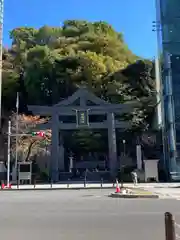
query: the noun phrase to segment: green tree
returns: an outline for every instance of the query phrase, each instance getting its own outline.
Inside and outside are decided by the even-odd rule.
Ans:
[[[38,29],[26,27],[17,28],[11,31],[10,36],[12,40],[12,45],[9,49],[5,49],[3,55],[3,101],[5,109],[12,110],[15,105],[16,92],[19,91],[19,79],[22,75],[21,84],[23,83],[26,90],[27,100],[27,104],[53,105],[72,94],[82,83],[87,85],[91,91],[101,98],[113,103],[123,103],[130,100],[137,100],[141,101],[145,98],[154,99],[154,89],[155,85],[154,78],[154,63],[150,61],[141,58],[132,53],[124,41],[122,33],[116,32],[111,25],[103,21],[95,22],[72,20],[68,20],[63,23],[62,27],[51,27],[46,25]],[[147,100],[143,105],[142,109],[132,114],[131,118],[137,127],[141,129],[148,125],[152,121],[153,109],[152,104]]]

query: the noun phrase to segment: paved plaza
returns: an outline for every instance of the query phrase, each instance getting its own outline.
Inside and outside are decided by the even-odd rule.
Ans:
[[[164,221],[163,216],[165,211],[170,211],[176,215],[176,221],[180,223],[180,214],[179,201],[172,199],[154,199],[138,200],[114,199],[107,197],[109,190],[102,190],[65,190],[24,191],[0,192],[0,211],[1,215],[0,222],[0,231],[2,239],[27,240],[33,239],[34,240],[55,240],[59,239],[64,240],[93,240],[125,239],[130,240],[164,240]]]

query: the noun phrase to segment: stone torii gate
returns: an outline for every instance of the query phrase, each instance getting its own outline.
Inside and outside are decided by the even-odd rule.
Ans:
[[[66,130],[87,129],[108,129],[109,162],[110,172],[112,177],[115,175],[117,166],[117,154],[116,133],[116,129],[119,128],[125,130],[131,127],[131,123],[127,121],[119,121],[115,119],[115,114],[120,115],[130,112],[139,105],[137,102],[131,102],[123,104],[112,104],[105,101],[97,97],[92,93],[88,91],[87,87],[80,87],[73,95],[62,101],[52,106],[39,106],[29,105],[28,108],[32,113],[42,116],[50,116],[51,120],[46,124],[44,125],[44,129],[52,129],[51,157],[51,161],[52,165],[51,170],[52,180],[56,183],[59,179],[59,171],[64,171],[64,157],[63,144],[61,136],[61,130]],[[89,115],[106,115],[106,120],[102,122],[89,122]],[[70,123],[65,122],[59,119],[63,116],[75,116],[75,121]]]

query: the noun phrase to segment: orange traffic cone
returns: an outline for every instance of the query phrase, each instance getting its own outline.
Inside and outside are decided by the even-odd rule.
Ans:
[[[120,193],[121,191],[119,185],[118,180],[116,180],[116,193]]]

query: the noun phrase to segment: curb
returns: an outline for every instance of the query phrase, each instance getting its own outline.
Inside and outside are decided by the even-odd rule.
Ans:
[[[149,199],[147,198],[152,199],[158,199],[159,197],[159,195],[154,195],[156,194],[150,195],[136,194],[123,194],[113,193],[108,196],[114,198],[115,198],[134,199],[141,198],[145,199],[145,198]]]

